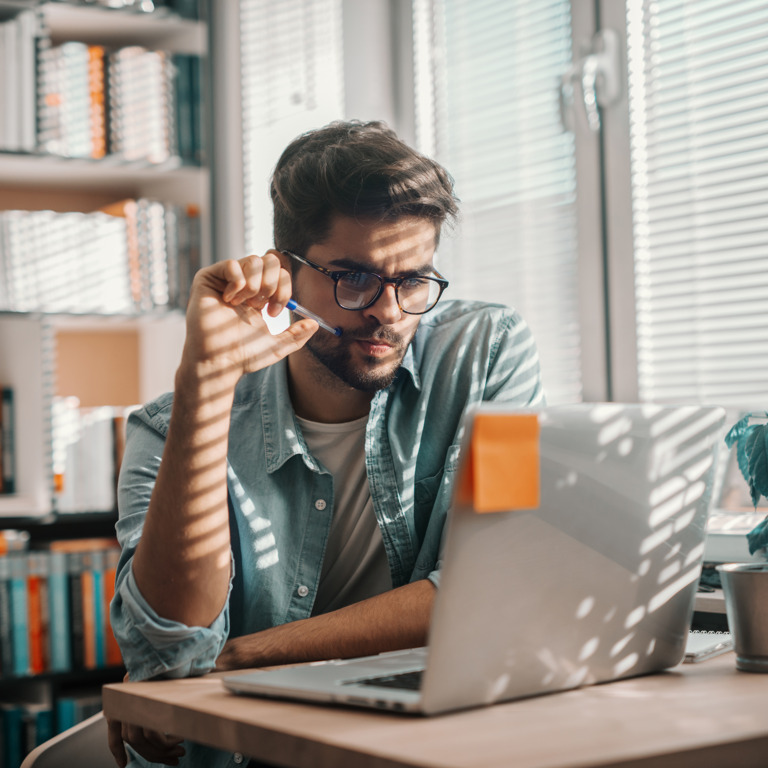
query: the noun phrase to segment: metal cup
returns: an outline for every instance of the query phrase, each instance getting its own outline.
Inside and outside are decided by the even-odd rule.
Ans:
[[[736,656],[736,667],[741,670],[755,672],[768,672],[768,563],[722,564],[716,568],[720,573],[724,594],[729,629],[733,637]]]

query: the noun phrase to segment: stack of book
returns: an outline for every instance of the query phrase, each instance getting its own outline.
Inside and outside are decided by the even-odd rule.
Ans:
[[[54,507],[58,513],[72,513],[113,511],[116,507],[116,488],[125,440],[125,422],[130,409],[107,406],[85,409],[80,409],[80,401],[75,397],[55,397],[53,404],[52,434],[53,439]]]
[[[121,666],[122,659],[109,623],[109,604],[114,594],[115,573],[120,551],[114,539],[89,539],[85,540],[51,542],[45,550],[8,553],[0,557],[0,671],[2,678],[23,677],[53,672],[64,672]]]
[[[185,308],[192,277],[200,265],[200,235],[198,211],[192,206],[177,206],[146,199],[123,201],[101,211],[90,213],[69,213],[11,210],[0,213],[0,309],[25,312],[34,311],[69,313],[129,314],[157,309]]]
[[[0,768],[18,768],[26,754],[55,735],[54,724],[54,710],[49,700],[39,702],[0,702]]]
[[[47,36],[38,39],[37,76],[37,148],[44,152],[63,156],[99,159],[106,157],[128,163],[164,164],[177,158],[186,164],[200,164],[204,162],[201,101],[201,60],[199,56],[131,46],[110,50],[102,46],[73,41],[54,45]]]
[[[81,722],[102,709],[101,696],[98,690],[86,689],[55,697],[43,696],[40,701],[6,702],[0,703],[0,768],[18,768],[25,756],[33,749],[55,735]]]
[[[170,55],[163,51],[153,51],[137,46],[132,46],[110,53],[108,71],[110,115],[109,135],[111,152],[127,162],[144,161],[151,163],[164,163],[177,154],[176,140],[175,111],[173,104],[173,65]]]
[[[48,153],[71,157],[103,158],[107,153],[105,81],[105,52],[103,47],[79,42],[68,42],[53,47],[48,38],[40,38],[38,54],[38,79],[37,96],[38,122],[38,148]]]

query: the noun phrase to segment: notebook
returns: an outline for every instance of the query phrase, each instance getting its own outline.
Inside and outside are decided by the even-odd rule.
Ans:
[[[468,413],[443,549],[440,587],[436,593],[427,647],[265,671],[252,670],[223,677],[225,686],[234,693],[322,702],[432,715],[646,674],[678,665],[684,656],[702,560],[707,517],[711,503],[717,437],[725,412],[715,407],[670,407],[615,404],[579,404],[528,411],[488,403]],[[419,684],[415,690],[398,688],[401,679]]]

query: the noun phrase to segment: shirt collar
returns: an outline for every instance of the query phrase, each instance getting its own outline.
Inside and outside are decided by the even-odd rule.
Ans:
[[[260,397],[265,447],[266,469],[270,474],[280,468],[288,459],[298,455],[303,456],[305,464],[315,471],[320,469],[315,460],[310,454],[296,419],[290,399],[287,375],[287,360],[283,359],[266,369],[263,376]]]
[[[267,473],[275,472],[289,459],[297,455],[302,455],[307,466],[319,472],[320,467],[310,453],[296,419],[289,393],[287,360],[283,359],[265,369],[259,396],[264,433],[266,465]],[[415,388],[421,390],[421,382],[411,342],[404,356],[398,376],[409,376]]]

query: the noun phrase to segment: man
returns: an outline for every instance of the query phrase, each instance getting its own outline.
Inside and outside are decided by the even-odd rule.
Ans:
[[[425,644],[440,564],[440,541],[449,504],[465,409],[485,399],[529,405],[542,403],[537,351],[526,325],[514,311],[495,305],[439,300],[447,284],[432,263],[443,224],[457,214],[451,179],[438,164],[414,152],[381,123],[337,123],[299,137],[283,152],[272,178],[275,248],[263,255],[216,263],[196,274],[187,311],[187,334],[173,392],[132,415],[120,481],[118,534],[123,548],[111,618],[132,680],[201,674],[207,671],[360,655]],[[186,749],[174,738],[112,723],[111,746],[120,766],[125,764],[122,738],[147,759],[175,764]],[[310,319],[297,319],[282,334],[270,335],[261,311],[277,316],[291,297],[342,333],[338,337]],[[187,744],[185,764],[230,765],[232,756]]]

